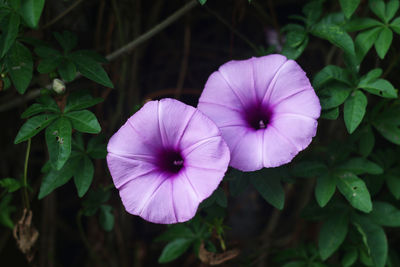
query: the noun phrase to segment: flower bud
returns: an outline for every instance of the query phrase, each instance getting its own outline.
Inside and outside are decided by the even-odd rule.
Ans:
[[[65,84],[62,80],[58,79],[54,79],[52,84],[52,88],[57,94],[61,94],[64,93],[64,92],[66,88]]]

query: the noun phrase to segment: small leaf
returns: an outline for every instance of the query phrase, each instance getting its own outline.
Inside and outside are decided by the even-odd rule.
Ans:
[[[368,52],[371,48],[377,39],[381,28],[380,27],[377,27],[370,29],[358,34],[355,40],[355,46],[356,56],[358,63],[361,63],[363,59]]]
[[[296,177],[303,177],[301,178],[313,177],[321,174],[322,173],[327,171],[327,167],[323,162],[317,161],[302,161],[300,162],[295,164],[291,170],[291,174]]]
[[[18,180],[13,178],[3,178],[5,179],[0,179],[0,187],[2,187],[6,189],[7,191],[11,193],[16,191],[22,187],[22,183]]]
[[[193,243],[193,239],[179,238],[167,244],[165,248],[163,250],[158,260],[159,263],[166,263],[174,260],[180,256],[185,252],[187,251],[190,246]]]
[[[338,118],[339,114],[339,109],[340,108],[336,107],[335,108],[324,110],[321,111],[321,115],[320,117],[321,119],[336,120]]]
[[[327,172],[317,178],[317,182],[315,190],[315,196],[318,203],[320,207],[324,207],[327,204],[334,194],[336,190],[336,180]]]
[[[380,31],[380,32],[377,39],[376,38],[375,47],[376,51],[378,55],[381,59],[383,59],[388,51],[392,42],[393,37],[393,33],[389,28],[385,27]]]
[[[67,52],[71,51],[72,49],[76,47],[77,43],[77,36],[74,34],[68,31],[65,31],[61,34],[55,31],[53,34],[56,39],[63,49]]]
[[[72,124],[72,127],[78,131],[86,133],[99,133],[101,130],[100,124],[97,120],[96,116],[91,112],[87,110],[82,110],[80,111],[74,111],[67,113],[65,113],[65,117],[69,118]]]
[[[17,144],[21,142],[25,141],[34,136],[46,127],[58,117],[58,115],[52,114],[41,114],[43,115],[38,115],[33,117],[29,119],[23,124],[18,133],[14,141],[14,144]]]
[[[6,56],[6,62],[12,82],[20,94],[24,94],[29,85],[32,78],[33,67],[33,63],[32,56],[29,50],[19,42],[15,42]]]
[[[322,70],[316,74],[313,80],[313,87],[318,89],[320,88],[328,82],[334,80],[350,85],[352,84],[350,77],[350,75],[347,70],[344,69],[334,65],[329,65],[325,67]]]
[[[104,101],[104,99],[100,98],[93,98],[87,90],[79,90],[71,93],[68,97],[66,106],[64,110],[65,114],[66,113],[73,110],[78,110],[90,107]]]
[[[63,60],[58,66],[58,71],[62,79],[67,82],[70,82],[74,80],[76,76],[76,67],[74,63],[68,60]]]
[[[400,176],[391,174],[389,174],[385,176],[386,178],[386,182],[390,192],[391,192],[394,197],[398,200],[400,199]]]
[[[88,190],[92,182],[94,173],[94,167],[92,161],[86,156],[84,156],[82,160],[80,162],[78,167],[79,171],[74,174],[74,182],[78,192],[78,196],[81,197],[85,195],[85,194]]]
[[[400,227],[400,212],[397,208],[390,204],[386,202],[374,201],[373,204],[373,208],[372,212],[368,215],[375,223],[383,226],[394,227]]]
[[[264,169],[259,171],[252,173],[250,180],[253,185],[265,200],[276,208],[282,210],[284,206],[285,195],[284,190],[282,186],[280,181],[281,179],[281,175],[278,169]]]
[[[339,1],[344,14],[345,14],[346,18],[350,18],[354,12],[357,8],[360,2],[360,0],[341,0]]]
[[[20,23],[20,17],[17,13],[13,12],[11,12],[8,21],[8,25],[3,29],[3,32],[0,38],[0,58],[2,58],[9,50],[13,45],[17,37]]]
[[[341,261],[343,267],[351,267],[357,260],[358,256],[358,252],[356,248],[352,247],[352,248],[345,252],[345,253]]]
[[[358,87],[368,92],[382,97],[389,98],[397,98],[397,91],[389,81],[382,79],[378,79],[374,81],[369,83],[360,82],[359,86]]]
[[[60,170],[65,163],[68,159],[71,153],[71,141],[72,129],[70,121],[64,117],[60,117],[59,119],[49,126],[46,130],[45,136],[49,154],[50,161],[54,169]]]
[[[369,0],[369,6],[371,11],[376,15],[383,21],[386,22],[385,17],[385,4],[383,0]]]
[[[330,109],[334,108],[342,104],[347,99],[351,92],[351,89],[346,85],[342,83],[330,83],[323,89],[317,92],[320,99],[321,106],[323,110]]]
[[[387,22],[391,20],[394,16],[398,10],[399,8],[399,0],[389,0],[386,5],[385,13],[385,17]]]
[[[393,20],[391,24],[389,25],[392,29],[394,31],[398,34],[400,34],[400,17],[397,17],[397,18]]]
[[[45,106],[39,103],[34,103],[29,107],[21,114],[21,118],[27,118],[40,113],[42,112],[46,112],[47,111],[55,113],[59,112],[59,109],[57,108]]]
[[[11,199],[12,201],[12,196],[11,194],[7,194],[1,199],[0,204],[0,223],[3,225],[12,229],[14,228],[14,224],[11,218],[10,214],[16,210],[16,209],[14,206],[10,205]]]
[[[372,210],[372,204],[370,195],[364,181],[359,178],[355,175],[349,172],[341,172],[334,174],[337,178],[337,185],[339,190],[342,194],[350,203],[353,207],[361,211],[368,213]]]
[[[107,144],[106,145],[105,140],[104,136],[100,135],[98,135],[90,139],[87,145],[87,151],[86,151],[89,155],[91,157],[95,159],[103,159],[106,157],[107,153],[107,148],[106,150]]]
[[[346,101],[344,105],[344,118],[345,124],[347,129],[350,134],[354,132],[355,130],[360,124],[366,112],[367,100],[366,96],[360,91],[354,91]]]
[[[114,225],[114,216],[112,212],[112,207],[108,205],[101,205],[100,208],[99,220],[100,224],[105,231],[110,231],[113,229]]]
[[[37,28],[40,17],[42,13],[45,1],[46,0],[21,0],[21,6],[19,11],[22,17],[28,26],[32,28]]]
[[[359,152],[362,156],[367,157],[372,151],[374,147],[375,143],[375,138],[374,134],[370,125],[368,125],[363,131],[359,140],[359,145],[358,150]]]
[[[348,231],[348,221],[347,214],[336,214],[336,215],[329,217],[323,224],[319,234],[319,239],[318,243],[319,251],[321,258],[324,262],[327,259],[338,249],[345,239]]]
[[[361,158],[352,158],[347,160],[343,163],[337,167],[337,169],[346,171],[350,171],[356,175],[358,175],[366,173],[375,175],[383,173],[383,169],[377,164],[364,158],[359,157]]]

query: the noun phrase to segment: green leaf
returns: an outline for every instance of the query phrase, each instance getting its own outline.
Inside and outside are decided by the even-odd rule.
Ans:
[[[349,267],[353,265],[357,260],[358,256],[358,252],[356,248],[354,247],[352,247],[352,248],[345,252],[345,253],[341,261],[343,267]]]
[[[40,17],[42,13],[45,1],[46,0],[22,0],[21,2],[21,6],[19,11],[22,17],[28,26],[32,28],[37,28]]]
[[[394,16],[398,10],[399,8],[399,0],[391,0],[386,4],[385,17],[386,21],[389,22]]]
[[[372,212],[368,215],[375,223],[383,226],[394,227],[400,227],[400,212],[397,208],[390,204],[386,202],[374,201],[373,204],[373,208]]]
[[[107,74],[98,62],[97,62],[91,58],[86,56],[84,56],[75,52],[75,53],[70,54],[70,58],[75,64],[78,70],[83,76],[104,86],[107,87],[113,88],[113,85]]]
[[[400,34],[400,17],[397,17],[397,18],[393,20],[391,24],[389,25],[392,29],[394,31],[398,34]]]
[[[345,14],[346,18],[350,18],[354,12],[357,8],[360,2],[360,0],[341,0],[339,1],[344,14]]]
[[[14,228],[14,224],[11,218],[10,214],[16,210],[16,208],[15,207],[10,205],[11,199],[12,201],[12,196],[11,194],[7,194],[1,199],[0,204],[0,223],[3,225],[12,229]]]
[[[187,251],[190,246],[193,242],[193,239],[179,238],[171,242],[166,245],[161,254],[158,260],[159,263],[166,263],[174,260],[180,256],[185,252]]]
[[[389,28],[385,27],[383,28],[382,28],[375,43],[375,48],[378,55],[381,59],[383,59],[388,51],[390,46],[392,42],[393,37],[393,33]]]
[[[361,81],[358,87],[372,94],[373,94],[386,98],[397,98],[397,91],[389,81],[382,79],[378,79],[374,81],[369,83],[364,84]]]
[[[29,50],[24,46],[18,42],[15,42],[6,56],[6,62],[12,82],[20,94],[24,94],[29,85],[32,78],[33,67],[33,63],[32,56]]]
[[[22,187],[22,183],[18,180],[13,178],[3,178],[5,179],[0,179],[0,186],[6,189],[7,191],[11,193],[16,191]]]
[[[376,15],[383,21],[386,22],[385,15],[385,4],[383,0],[369,0],[369,6],[371,11]]]
[[[78,131],[86,133],[99,133],[101,130],[100,124],[97,120],[96,116],[91,112],[87,110],[82,110],[80,111],[74,111],[66,113],[65,112],[65,117],[69,118],[72,124],[72,127]]]
[[[372,123],[373,125],[383,137],[392,142],[398,145],[400,145],[400,128],[399,130],[400,122],[397,117],[400,115],[400,107],[398,106],[391,106],[393,107],[386,108],[384,112],[381,113],[373,119]]]
[[[375,138],[374,134],[370,125],[368,125],[362,133],[359,140],[359,145],[358,150],[361,155],[365,157],[367,157],[372,151],[374,147],[375,143]]]
[[[351,172],[356,175],[358,175],[366,173],[375,175],[383,173],[383,169],[377,164],[364,158],[359,157],[361,158],[352,158],[347,160],[343,163],[337,167],[337,169]]]
[[[8,20],[8,24],[5,29],[1,29],[3,30],[3,32],[0,38],[0,58],[2,58],[9,50],[13,45],[18,35],[18,31],[20,22],[20,17],[17,13],[13,12],[11,12]]]
[[[360,124],[365,114],[366,110],[367,102],[367,98],[361,91],[357,90],[358,91],[353,92],[344,104],[344,118],[345,124],[347,129],[350,134],[353,133]]]
[[[324,207],[327,204],[334,194],[336,189],[336,180],[332,177],[331,176],[329,172],[326,172],[326,173],[322,175],[317,178],[317,182],[315,190],[315,196],[318,203],[320,207]]]
[[[81,157],[72,157],[72,155],[60,170],[51,169],[51,171],[46,174],[43,179],[40,189],[39,193],[38,198],[41,199],[48,195],[57,188],[63,185],[69,181],[72,177],[76,171],[80,171],[77,168]]]
[[[285,198],[284,190],[282,186],[280,181],[282,176],[278,169],[263,169],[252,173],[250,180],[253,185],[265,200],[276,208],[282,210],[284,206],[284,202]]]
[[[228,204],[227,198],[223,189],[222,188],[218,188],[216,191],[216,203],[220,206],[224,208],[227,208],[227,204]]]
[[[66,106],[64,110],[65,114],[66,113],[73,110],[78,110],[90,107],[104,101],[104,99],[100,98],[93,98],[87,90],[79,90],[71,93],[68,97]]]
[[[368,52],[371,48],[377,39],[381,28],[380,27],[377,27],[370,29],[358,34],[355,40],[355,46],[356,56],[358,63],[361,63],[363,59]]]
[[[92,216],[95,214],[102,204],[108,201],[111,195],[109,191],[102,188],[98,188],[100,189],[93,190],[89,190],[85,198],[82,202],[82,205],[84,209],[84,215],[87,216]]]
[[[347,22],[344,26],[346,30],[346,31],[350,32],[363,30],[378,26],[380,26],[384,25],[379,21],[375,19],[369,18],[360,18],[356,17]]]
[[[317,161],[302,161],[300,162],[295,164],[291,170],[291,174],[296,177],[303,177],[301,178],[313,177],[321,174],[322,173],[327,171],[327,167],[323,162]]]
[[[339,190],[342,194],[350,203],[353,207],[359,210],[367,213],[372,210],[372,204],[370,195],[364,181],[359,178],[355,175],[349,172],[336,172],[335,175],[337,179],[337,186]]]
[[[336,120],[338,118],[339,114],[339,109],[340,108],[336,107],[335,108],[324,110],[321,111],[321,115],[320,117],[321,119]]]
[[[58,67],[58,71],[62,79],[66,81],[66,82],[70,82],[74,80],[76,76],[76,67],[74,63],[68,60],[64,60]]]
[[[351,90],[348,86],[342,83],[330,83],[329,85],[325,86],[325,88],[317,92],[320,100],[321,106],[323,110],[330,109],[334,108],[342,104],[347,99],[350,94]]]
[[[70,121],[64,117],[60,117],[57,121],[50,125],[46,130],[45,136],[49,154],[50,161],[54,169],[59,170],[61,169],[68,159],[71,153],[71,143],[72,127]]]
[[[182,238],[190,239],[195,237],[195,235],[191,229],[184,224],[176,224],[171,226],[163,233],[154,240],[155,242],[166,241],[171,241],[175,239]]]
[[[40,61],[38,65],[37,69],[39,73],[48,73],[54,71],[62,62],[62,58],[58,56],[56,56],[49,58],[45,58]]]
[[[286,46],[286,42],[284,46],[283,46],[281,54],[285,56],[289,59],[291,59],[296,60],[303,52],[307,46],[309,41],[309,39],[308,34],[304,39],[304,41],[299,45],[295,47],[287,45]]]
[[[376,68],[371,70],[365,75],[360,78],[359,86],[360,85],[365,85],[375,81],[381,76],[383,71],[382,70],[381,68]]]
[[[198,0],[198,2],[202,5],[203,5],[208,1],[206,0]]]
[[[387,259],[388,251],[388,244],[386,236],[384,230],[379,226],[373,223],[367,218],[363,216],[354,216],[353,220],[355,225],[360,233],[365,236],[367,244],[369,251],[368,251],[373,261],[374,266],[379,267],[384,267],[386,263]]]
[[[336,214],[328,218],[323,224],[319,234],[319,239],[318,243],[319,251],[321,258],[324,262],[327,259],[338,249],[345,239],[348,231],[348,221],[347,214]]]
[[[34,103],[29,107],[21,114],[21,118],[27,118],[40,113],[48,111],[51,112],[56,113],[60,111],[58,108],[51,107],[42,105],[43,104],[38,103]]]
[[[34,48],[34,52],[42,58],[48,58],[57,57],[61,57],[61,53],[59,51],[52,48],[47,45],[39,45]]]
[[[22,126],[17,134],[13,144],[17,144],[21,142],[25,141],[34,136],[42,130],[58,117],[58,115],[52,114],[41,114],[43,115],[38,115],[31,118],[26,121]]]
[[[114,225],[114,216],[112,212],[112,207],[108,205],[101,205],[100,208],[99,220],[100,224],[105,231],[110,231],[113,229]]]
[[[108,63],[109,61],[105,58],[96,52],[92,50],[78,50],[80,51],[75,51],[74,54],[78,56],[82,55],[82,56],[91,58],[93,60],[99,63]]]
[[[325,67],[322,70],[316,74],[313,80],[313,87],[317,89],[321,88],[324,85],[328,82],[334,80],[350,85],[352,84],[350,77],[350,75],[347,70],[344,69],[334,65],[329,65]]]
[[[320,17],[322,13],[322,5],[323,1],[319,0],[309,1],[305,6],[304,4],[302,11],[305,15],[307,19],[306,22],[307,25],[313,25]]]
[[[80,197],[84,196],[85,194],[88,190],[92,182],[94,173],[94,167],[92,161],[86,156],[84,156],[82,160],[80,162],[78,167],[79,171],[74,174],[74,182],[77,189],[78,195]]]
[[[107,145],[105,142],[104,136],[100,135],[98,135],[90,139],[87,145],[87,151],[86,151],[89,155],[91,157],[95,159],[103,159],[106,157],[107,153]]]
[[[400,178],[398,175],[388,174],[384,177],[386,177],[386,180],[387,186],[394,197],[398,200],[400,199]]]
[[[74,34],[68,31],[65,31],[61,34],[55,31],[53,34],[56,39],[63,49],[67,52],[71,51],[72,49],[76,47],[77,43],[77,36]]]

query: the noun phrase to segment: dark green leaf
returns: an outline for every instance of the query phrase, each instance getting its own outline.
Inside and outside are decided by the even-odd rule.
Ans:
[[[345,14],[346,18],[350,18],[354,12],[357,8],[360,2],[360,0],[340,0],[340,4],[344,14]]]
[[[68,60],[64,60],[58,67],[58,71],[62,79],[66,81],[66,82],[70,82],[74,80],[76,76],[76,67],[74,63]]]
[[[100,208],[99,220],[100,224],[105,231],[110,231],[113,229],[114,225],[114,216],[112,212],[112,207],[108,205],[101,205]]]
[[[350,134],[354,132],[360,124],[365,115],[367,103],[367,99],[366,97],[361,91],[357,90],[351,94],[344,104],[344,110],[343,108],[344,118],[345,124],[347,129]]]
[[[321,115],[320,117],[321,119],[336,120],[338,118],[339,114],[339,108],[337,107],[335,108],[324,110],[321,111]]]
[[[328,218],[323,224],[319,234],[319,239],[318,243],[319,251],[321,258],[324,261],[330,257],[340,246],[343,242],[346,237],[348,229],[348,221],[347,214],[336,214]]]
[[[71,53],[70,58],[75,64],[79,72],[84,76],[104,86],[108,87],[113,88],[113,85],[107,74],[98,62],[97,62],[91,58],[77,53]]]
[[[21,118],[25,118],[30,117],[39,113],[47,111],[55,113],[59,112],[59,109],[51,106],[45,106],[39,103],[34,103],[29,107],[21,114]]]
[[[23,124],[18,133],[14,141],[14,144],[17,144],[21,142],[25,141],[34,136],[42,130],[58,117],[58,115],[52,114],[41,114],[43,115],[38,115],[33,117],[29,119]]]
[[[68,159],[71,153],[71,143],[72,127],[70,121],[64,117],[60,117],[59,119],[49,126],[46,130],[45,136],[49,154],[50,161],[54,169],[59,170],[61,169]]]
[[[302,161],[300,162],[295,164],[291,170],[291,174],[296,177],[300,177],[305,178],[310,177],[314,177],[321,174],[322,173],[327,171],[327,167],[323,162],[317,161]]]
[[[358,63],[361,63],[363,59],[375,42],[378,37],[381,28],[380,27],[376,27],[371,29],[370,29],[358,34],[355,40],[355,46],[356,56]]]
[[[400,199],[400,176],[391,174],[387,174],[389,175],[386,175],[386,182],[389,189],[389,190],[392,194],[397,200]]]
[[[373,125],[383,137],[392,142],[396,144],[400,145],[400,130],[399,128],[400,124],[400,120],[398,120],[398,116],[400,115],[400,107],[398,106],[394,106],[386,109],[377,116],[372,121]]]
[[[222,188],[218,188],[215,193],[216,193],[216,203],[220,206],[224,208],[227,208],[227,198],[223,189]]]
[[[287,45],[286,42],[284,46],[283,46],[281,54],[285,56],[289,59],[291,59],[296,60],[303,52],[307,46],[309,41],[309,37],[307,36],[306,35],[302,43],[295,47],[293,46]]]
[[[77,39],[76,35],[68,31],[65,31],[61,34],[55,31],[53,34],[56,39],[63,49],[67,52],[71,51],[72,49],[76,47],[77,43]]]
[[[381,68],[376,68],[371,70],[365,75],[360,78],[360,79],[359,85],[365,85],[375,81],[381,76],[383,71],[382,70]]]
[[[306,267],[308,266],[306,261],[302,260],[304,261],[292,261],[284,264],[282,267]]]
[[[366,126],[368,127],[365,127],[361,134],[359,141],[359,146],[358,150],[361,155],[365,157],[367,157],[372,151],[374,147],[375,143],[375,138],[374,134],[370,125]]]
[[[382,28],[375,43],[375,48],[378,55],[382,60],[385,56],[392,42],[393,37],[393,33],[389,28],[385,27],[383,28]]]
[[[386,22],[385,15],[385,4],[383,0],[369,0],[369,6],[371,11],[376,15],[383,21]]]
[[[352,19],[344,25],[345,29],[350,32],[363,30],[374,27],[378,26],[382,26],[383,24],[379,21],[375,19],[369,18],[354,18]]]
[[[323,89],[317,92],[320,99],[321,106],[323,110],[330,109],[331,109],[340,105],[347,99],[351,91],[351,89],[346,85],[342,83],[330,83]]]
[[[397,91],[389,81],[382,79],[378,79],[374,81],[369,83],[364,83],[364,81],[359,83],[358,87],[368,92],[382,97],[389,98],[397,98]]]
[[[0,223],[3,225],[12,229],[14,228],[14,224],[10,216],[11,213],[17,209],[15,207],[10,205],[11,199],[12,201],[12,195],[10,194],[8,194],[2,198],[0,202]]]
[[[54,71],[62,62],[62,58],[58,56],[54,56],[54,57],[42,59],[39,63],[37,69],[39,73],[48,73]]]
[[[316,74],[313,80],[313,87],[317,89],[319,89],[328,82],[334,80],[350,85],[352,84],[350,78],[348,71],[344,69],[334,65],[329,65],[325,67],[322,70]]]
[[[345,252],[345,253],[341,261],[343,267],[351,267],[356,261],[358,257],[358,252],[356,248],[352,247],[352,248]]]
[[[400,212],[397,208],[390,204],[385,202],[375,201],[373,203],[373,208],[372,212],[368,215],[375,223],[383,226],[394,227],[400,227]]]
[[[232,169],[225,177],[227,180],[229,177],[229,186],[230,194],[233,196],[238,196],[242,193],[248,188],[249,182],[249,177],[242,172],[235,169]]]
[[[39,193],[38,198],[41,199],[50,194],[52,191],[68,182],[72,177],[76,171],[80,171],[77,168],[81,157],[72,157],[72,155],[69,159],[60,170],[51,169],[44,177],[41,185]]]
[[[361,158],[352,158],[347,160],[343,163],[337,167],[337,169],[351,172],[356,175],[365,174],[365,173],[377,175],[377,174],[381,174],[383,173],[383,169],[377,164],[364,158],[359,157]]]
[[[2,58],[9,50],[13,45],[17,37],[20,21],[20,17],[17,13],[13,12],[12,11],[8,20],[8,24],[6,28],[1,30],[3,30],[3,32],[0,38],[0,58]]]
[[[265,200],[272,205],[278,209],[282,210],[284,206],[284,202],[285,198],[284,190],[280,182],[281,178],[281,173],[276,169],[265,169],[252,173],[250,180],[253,185]]]
[[[44,6],[45,0],[21,0],[21,7],[19,11],[22,17],[28,26],[32,28],[37,28],[40,17]]]
[[[0,186],[6,189],[7,189],[7,191],[11,193],[16,191],[22,187],[22,183],[18,180],[13,178],[3,178],[5,179],[0,179]]]
[[[331,176],[329,172],[326,172],[326,173],[322,175],[317,178],[317,182],[315,190],[315,196],[318,203],[320,207],[324,207],[327,204],[334,194],[336,189],[336,180],[332,177]]]
[[[386,21],[389,22],[394,16],[398,10],[399,8],[399,0],[389,0],[386,5],[385,14]]]
[[[167,244],[166,246],[163,250],[158,260],[159,263],[166,263],[174,260],[187,251],[190,246],[193,242],[193,239],[179,238]]]
[[[66,113],[73,110],[78,110],[90,107],[104,101],[104,99],[100,98],[93,98],[87,90],[79,90],[71,93],[68,97],[66,106],[64,110]]]
[[[109,61],[105,58],[99,54],[92,50],[78,50],[80,51],[75,51],[74,54],[78,56],[81,55],[85,57],[88,57],[95,61],[99,63],[108,63]]]
[[[59,51],[52,48],[47,45],[39,45],[34,48],[34,52],[42,58],[48,58],[57,57],[61,57],[61,53]]]
[[[87,110],[82,110],[80,111],[74,111],[66,113],[65,112],[65,117],[69,118],[72,124],[72,127],[78,131],[88,133],[99,133],[101,130],[100,124],[97,120],[96,116],[91,112]]]
[[[80,197],[82,197],[88,190],[92,182],[94,173],[94,167],[92,161],[86,156],[84,156],[82,160],[80,162],[78,167],[79,171],[74,174],[74,182],[77,189],[78,195]]]
[[[82,204],[84,208],[84,215],[87,216],[91,216],[95,214],[102,204],[108,201],[111,195],[110,193],[111,192],[104,189],[100,188],[96,190],[91,190],[87,193],[85,198],[82,202]]]
[[[91,157],[95,159],[102,159],[106,157],[107,153],[107,148],[106,150],[107,145],[105,141],[105,140],[104,136],[100,135],[97,135],[89,140],[87,147],[87,152],[90,156]]]
[[[397,17],[397,18],[393,20],[391,24],[389,25],[392,29],[394,31],[398,34],[400,34],[400,17]]]
[[[182,238],[190,239],[195,237],[194,233],[193,232],[190,228],[183,224],[176,224],[171,226],[166,230],[166,231],[154,240],[155,242],[164,241],[171,241],[175,239]]]
[[[202,5],[203,5],[208,1],[206,0],[198,0],[198,2]]]
[[[337,179],[337,186],[339,190],[342,194],[350,203],[353,207],[359,210],[367,213],[372,210],[372,204],[370,195],[364,181],[359,178],[355,175],[349,172],[337,172],[335,175]]]
[[[24,93],[28,87],[32,78],[33,67],[33,63],[32,56],[29,50],[24,46],[18,42],[15,42],[6,57],[6,62],[9,72],[12,81],[17,90],[20,94]]]
[[[307,19],[306,21],[307,25],[313,25],[320,17],[322,13],[322,5],[323,1],[319,0],[309,1],[306,5],[305,4],[302,10],[305,15]]]

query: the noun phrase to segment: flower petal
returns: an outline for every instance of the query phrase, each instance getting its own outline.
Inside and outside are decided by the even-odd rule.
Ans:
[[[222,171],[211,169],[196,167],[189,167],[183,169],[182,175],[186,175],[191,184],[196,190],[198,196],[201,201],[209,197],[218,186],[224,175],[226,171]]]
[[[248,126],[240,110],[237,110],[233,108],[226,106],[222,104],[218,104],[206,102],[199,102],[198,107],[203,113],[212,118],[215,123],[220,127],[233,126]]]
[[[198,206],[202,200],[199,197],[193,186],[191,184],[187,177],[183,175],[179,175],[179,177],[176,177],[172,182],[172,191],[173,191],[172,195],[177,221],[178,222],[182,222],[187,221],[194,217],[196,213]]]
[[[315,119],[319,118],[321,109],[320,102],[313,89],[308,89],[307,89],[294,94],[275,104],[273,110],[275,114],[285,113],[298,114],[310,117]]]

